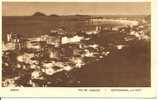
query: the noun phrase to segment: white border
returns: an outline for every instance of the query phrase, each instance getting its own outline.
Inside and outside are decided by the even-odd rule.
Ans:
[[[14,2],[150,2],[153,0],[2,0],[3,3],[3,1]]]
[[[155,2],[157,1],[153,0],[154,1],[148,0],[97,0],[58,0],[24,0],[2,0],[2,2],[5,1],[28,2],[51,2],[144,2],[152,2],[151,7],[152,11],[151,18],[152,22],[151,43],[151,84],[153,86],[149,87],[108,87],[80,87],[82,88],[76,87],[71,87],[73,88],[67,87],[48,87],[42,88],[44,87],[34,88],[18,88],[20,87],[15,88],[5,87],[0,87],[0,97],[126,97],[145,98],[152,98],[156,97],[156,88],[155,90],[156,82],[156,69],[157,65],[159,65],[157,62],[157,59],[155,54],[157,51],[155,48],[155,43],[156,45],[157,38],[155,35],[155,28],[158,28],[154,26],[156,18],[155,17],[155,9],[156,7]],[[125,92],[121,91],[123,92],[115,91],[117,92],[112,92],[111,89],[126,89],[131,90],[140,89],[140,91]],[[81,92],[77,90],[79,89],[100,89],[100,92],[90,92],[92,91],[85,92]],[[10,89],[17,89],[20,91],[12,91],[11,93]],[[1,66],[0,69],[0,75],[1,75],[2,68]],[[2,3],[0,4],[1,8],[0,8],[2,12],[2,10]],[[0,26],[1,34],[2,35],[2,28]],[[0,63],[2,64],[2,59],[0,59]],[[2,18],[0,20],[2,26]],[[2,44],[2,39],[1,39],[0,44]],[[2,51],[0,54],[2,57]],[[1,11],[0,13],[2,16],[2,13]],[[1,79],[1,77],[3,76],[0,76],[0,81]],[[1,45],[0,48],[2,48]],[[1,86],[1,83],[0,85]]]

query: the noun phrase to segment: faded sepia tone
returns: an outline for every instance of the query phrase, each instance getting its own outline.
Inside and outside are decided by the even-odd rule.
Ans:
[[[43,2],[3,2],[2,5],[2,78],[2,86],[5,87],[151,87],[151,81],[150,51],[151,35],[151,21],[150,2],[106,2],[96,3],[90,2],[84,3],[80,2],[76,3],[74,2],[68,3],[64,2],[60,3],[50,2],[49,3]]]
[[[4,2],[2,7],[3,7],[2,11],[3,11],[2,15],[5,16],[29,16],[39,11],[48,15],[52,14],[65,15],[73,15],[77,14],[86,15],[113,15],[130,15],[145,15],[150,14],[150,2],[106,2],[108,3],[98,2],[94,3],[88,2],[83,2],[78,3],[72,2],[64,2],[60,3],[56,2],[52,3],[48,2],[28,2],[30,3],[24,2],[18,2],[20,3],[12,2],[7,2],[9,3]]]

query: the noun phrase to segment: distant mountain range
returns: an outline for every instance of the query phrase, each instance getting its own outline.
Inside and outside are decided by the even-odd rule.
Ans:
[[[48,15],[44,15],[46,14],[39,12],[34,13],[32,16],[46,16]]]
[[[131,17],[129,18],[135,17],[133,18],[138,17],[146,17],[150,18],[152,16],[150,15],[82,15],[78,14],[72,15],[59,15],[55,14],[47,15],[44,13],[40,12],[36,12],[31,16],[36,17],[65,17],[78,18],[102,18],[107,17],[105,18],[109,17],[107,18],[111,17],[109,18],[114,17],[112,18],[124,17]]]
[[[59,17],[60,15],[53,14],[49,15],[47,15],[41,12],[36,12],[31,16],[48,16],[55,17]],[[76,14],[78,15],[63,15],[66,16],[73,16],[80,17],[87,16],[88,17],[90,15],[82,15]]]

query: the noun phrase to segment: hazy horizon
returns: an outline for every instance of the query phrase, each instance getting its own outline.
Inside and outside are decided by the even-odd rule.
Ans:
[[[37,12],[40,12],[45,14],[46,15],[85,15],[149,15],[151,12],[151,2],[77,2],[79,3],[71,2],[2,2],[2,16],[30,16]]]

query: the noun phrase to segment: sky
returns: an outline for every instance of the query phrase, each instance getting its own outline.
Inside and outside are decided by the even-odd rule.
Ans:
[[[151,9],[150,8],[150,2],[77,2],[79,3],[71,2],[33,2],[3,2],[2,5],[2,15],[5,16],[30,16],[34,14],[36,12],[41,12],[47,15],[55,14],[60,15],[73,15],[77,14],[84,15],[124,15],[141,15],[150,14]]]

